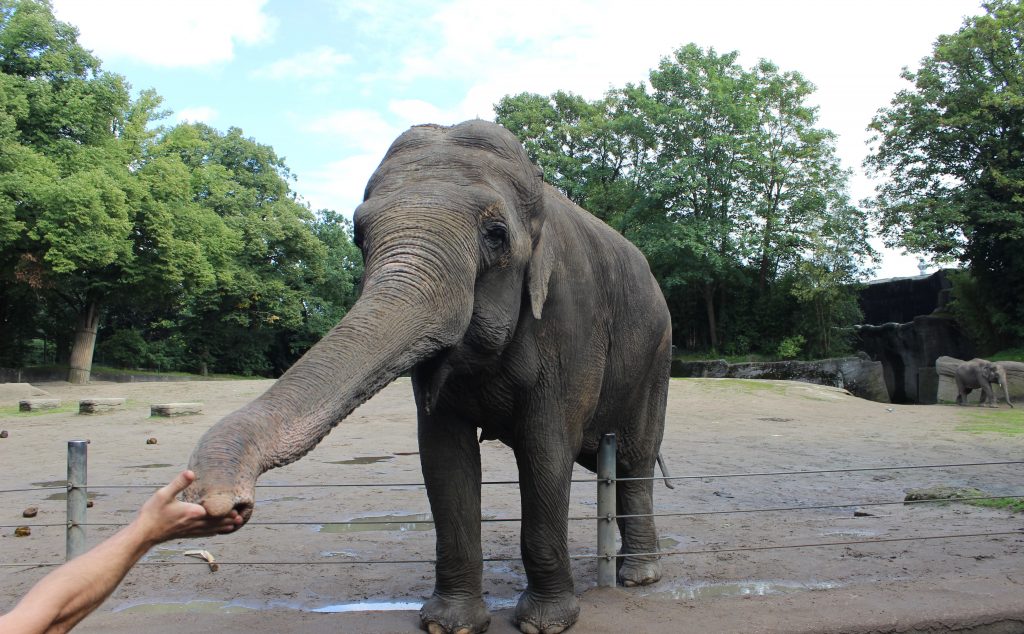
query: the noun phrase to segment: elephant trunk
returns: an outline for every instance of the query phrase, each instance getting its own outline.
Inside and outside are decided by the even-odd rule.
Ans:
[[[313,449],[330,430],[359,406],[409,368],[439,351],[456,343],[467,328],[472,312],[472,288],[475,277],[474,261],[452,262],[445,250],[391,240],[378,246],[384,257],[368,259],[363,294],[344,319],[310,350],[263,395],[215,424],[200,440],[188,462],[198,479],[184,494],[186,500],[202,503],[211,515],[224,516],[235,508],[247,522],[253,510],[255,480],[266,471],[295,461]]]

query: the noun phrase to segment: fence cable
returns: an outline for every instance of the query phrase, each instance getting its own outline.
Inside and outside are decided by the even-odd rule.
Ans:
[[[795,549],[844,546],[867,545],[885,543],[963,539],[1012,536],[1024,537],[1024,529],[1015,531],[921,536],[897,538],[881,538],[877,539],[760,546],[750,546],[693,550],[601,555],[595,554],[578,554],[569,557],[575,560],[654,556],[661,557]],[[217,561],[218,566],[310,566],[333,565],[371,565],[390,564],[395,565],[434,564],[436,560],[411,560],[349,560],[325,561]],[[155,566],[188,565],[209,566],[205,561],[151,561],[135,564],[139,566]],[[65,562],[27,562],[25,563],[2,563],[0,567],[8,567],[29,568],[59,566]],[[519,557],[484,557],[482,562],[519,562],[523,560]]]

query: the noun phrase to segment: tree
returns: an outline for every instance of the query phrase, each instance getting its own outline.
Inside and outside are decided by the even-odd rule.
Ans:
[[[78,44],[76,29],[55,19],[48,2],[1,0],[0,5],[0,92],[3,98],[2,132],[4,175],[0,180],[0,240],[6,243],[4,267],[6,285],[27,284],[51,301],[64,301],[76,314],[77,325],[71,357],[69,380],[80,383],[88,379],[101,303],[132,258],[130,203],[136,192],[129,166],[136,159],[154,104],[148,100],[132,106],[124,78],[101,71],[99,61]]]
[[[864,213],[849,203],[846,186],[849,173],[838,165],[832,133],[816,127],[818,111],[807,103],[815,88],[797,72],[783,72],[764,59],[749,71],[737,63],[737,52],[721,54],[691,44],[676,51],[649,74],[650,82],[612,90],[602,99],[591,103],[560,91],[549,97],[526,94],[505,98],[496,106],[497,120],[518,135],[543,168],[547,180],[632,240],[643,250],[667,298],[682,345],[697,346],[692,324],[703,321],[705,346],[740,353],[758,345],[773,347],[796,321],[776,318],[794,298],[775,298],[772,292],[778,286],[787,294],[795,287],[779,282],[806,261],[816,261],[821,285],[852,283],[871,254]],[[819,333],[805,337],[813,349],[833,350],[833,339]],[[818,302],[838,301],[853,291],[835,289],[835,293],[817,294]]]
[[[1024,341],[1024,225],[1024,7],[1020,1],[996,0],[984,3],[985,15],[970,17],[956,33],[939,36],[929,57],[922,59],[918,71],[905,69],[902,76],[914,85],[896,94],[888,107],[881,109],[869,126],[875,133],[866,166],[884,181],[877,188],[872,210],[890,246],[899,246],[914,252],[931,254],[940,261],[958,261],[968,267],[988,308],[991,328],[1001,337],[1000,346]]]

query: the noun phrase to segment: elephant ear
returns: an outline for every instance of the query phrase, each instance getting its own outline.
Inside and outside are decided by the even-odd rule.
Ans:
[[[554,259],[549,243],[551,241],[545,239],[544,232],[540,231],[537,239],[535,240],[527,274],[527,283],[532,312],[535,319],[541,320],[542,310],[548,294],[549,279],[553,268]]]

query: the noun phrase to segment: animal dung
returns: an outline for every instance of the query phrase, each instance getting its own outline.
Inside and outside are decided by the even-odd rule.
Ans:
[[[25,518],[32,518],[36,517],[38,512],[38,508],[34,506],[30,506],[23,511],[22,516]]]
[[[1,431],[0,432],[0,438],[7,438],[8,436],[9,435],[7,430],[3,430]]]
[[[158,443],[157,438],[153,437],[151,437],[146,440],[146,444],[150,445],[154,445]]]
[[[14,537],[25,537],[31,535],[31,528],[27,526],[18,526],[14,532]]]
[[[87,508],[92,508],[94,504],[94,502],[92,499],[88,499],[86,505]]]

